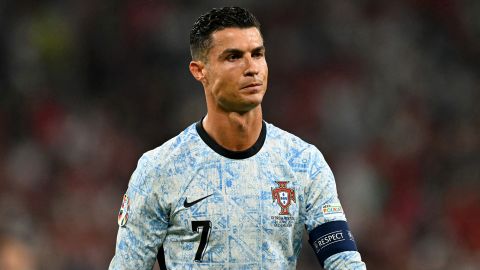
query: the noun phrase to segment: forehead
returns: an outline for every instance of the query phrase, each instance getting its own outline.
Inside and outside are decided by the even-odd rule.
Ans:
[[[263,45],[263,40],[261,35],[259,31],[255,26],[250,28],[227,28],[217,31],[212,34],[212,44],[210,52],[215,53],[220,53],[226,49],[238,49],[244,51],[248,51]]]

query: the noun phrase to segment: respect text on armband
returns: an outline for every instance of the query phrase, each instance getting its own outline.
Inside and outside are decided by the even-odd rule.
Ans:
[[[322,236],[314,241],[313,245],[316,251],[317,252],[329,245],[343,241],[345,241],[344,231],[338,231],[332,232]],[[350,233],[348,233],[349,235],[350,240],[354,241],[353,240]]]
[[[357,250],[355,242],[352,234],[348,227],[347,222],[339,220],[325,223],[319,226],[312,230],[309,234],[310,237],[309,242],[314,250],[323,268],[324,261],[329,257],[334,254],[339,253],[345,251],[355,251]]]

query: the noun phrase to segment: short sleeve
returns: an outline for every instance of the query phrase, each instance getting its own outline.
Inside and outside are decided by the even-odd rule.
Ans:
[[[148,155],[143,155],[139,161],[137,167],[131,177],[126,194],[124,196],[118,219],[119,226],[117,238],[115,254],[110,264],[109,269],[113,270],[128,269],[146,269],[151,270],[155,262],[159,247],[161,246],[165,237],[168,224],[168,210],[161,200],[155,187],[156,182],[160,180],[156,172],[155,164],[150,161]]]
[[[309,232],[318,226],[331,221],[346,220],[346,218],[338,197],[334,176],[331,169],[318,149],[314,148],[312,155],[311,164],[308,173],[306,201],[306,227]]]
[[[311,165],[309,171],[308,180],[306,212],[306,220],[305,224],[310,236],[309,242],[314,250],[322,267],[328,270],[366,270],[365,263],[362,262],[361,257],[357,250],[353,236],[348,227],[345,215],[338,196],[334,177],[331,170],[320,151],[316,147],[312,157]]]

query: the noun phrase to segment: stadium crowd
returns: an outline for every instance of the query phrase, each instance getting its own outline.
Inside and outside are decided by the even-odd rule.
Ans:
[[[334,172],[340,196],[361,253],[369,269],[411,270],[480,269],[480,16],[480,2],[472,0],[316,1],[249,1],[227,2],[248,7],[262,22],[270,73],[269,89],[263,106],[266,120],[315,144],[322,151]],[[91,1],[44,1],[21,0],[0,2],[0,270],[42,269],[106,269],[114,251],[118,210],[131,173],[142,153],[159,145],[202,117],[205,112],[202,88],[188,73],[188,34],[194,19],[212,7],[226,5],[220,1],[163,1],[159,0]],[[305,242],[297,269],[319,269],[312,250]]]

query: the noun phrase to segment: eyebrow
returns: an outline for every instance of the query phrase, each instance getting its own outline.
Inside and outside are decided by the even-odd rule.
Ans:
[[[226,56],[224,55],[233,54],[239,54],[243,55],[245,52],[239,49],[231,48],[227,48],[220,54],[219,58]],[[252,52],[265,51],[265,46],[263,45],[261,46],[259,46],[253,49],[252,48]]]

